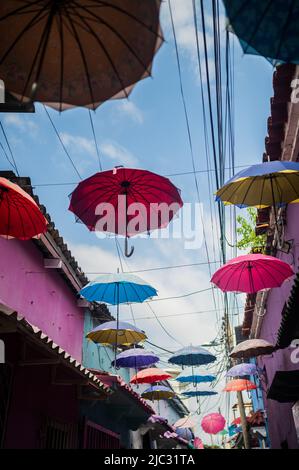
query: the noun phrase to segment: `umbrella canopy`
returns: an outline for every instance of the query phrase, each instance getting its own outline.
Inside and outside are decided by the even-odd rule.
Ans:
[[[193,428],[196,426],[196,422],[192,418],[191,416],[186,416],[182,418],[181,417],[178,421],[177,420],[173,426],[175,428]]]
[[[186,397],[192,398],[193,397],[210,396],[217,395],[218,393],[218,392],[211,390],[190,390],[188,391],[182,392],[182,395]]]
[[[47,231],[47,219],[44,217],[34,199],[19,186],[6,179],[7,178],[0,177],[0,235],[7,238],[16,238],[22,240],[27,240],[38,236]]]
[[[230,354],[230,357],[239,359],[246,358],[257,357],[257,356],[270,354],[274,352],[275,348],[272,344],[267,341],[263,339],[250,339],[252,340],[247,340],[240,343],[234,348]]]
[[[274,205],[279,205],[292,202],[299,198],[299,163],[286,161],[274,161],[254,165],[236,174],[221,188],[216,192],[216,200],[220,200],[227,204],[233,204],[242,207],[253,206],[251,207],[261,208]]]
[[[242,363],[236,365],[229,369],[229,370],[226,375],[228,377],[236,377],[252,375],[256,375],[257,373],[257,368],[255,364],[251,363]]]
[[[164,369],[166,373],[170,374],[172,378],[176,378],[181,372],[181,369],[171,368],[167,368],[165,369]]]
[[[113,233],[125,236],[127,238],[139,234],[161,228],[166,227],[175,215],[184,204],[178,190],[169,179],[146,170],[123,168],[115,168],[111,170],[99,172],[79,183],[72,194],[69,209],[76,215],[77,219],[83,222],[90,231]]]
[[[216,434],[223,430],[225,426],[226,422],[224,417],[219,413],[211,413],[207,415],[202,419],[201,425],[204,431],[205,432],[209,434]]]
[[[10,93],[23,100],[35,99],[62,111],[73,106],[84,106],[94,109],[100,104],[109,99],[127,97],[135,83],[150,75],[154,55],[161,44],[162,38],[159,22],[160,0],[111,0],[107,1],[91,0],[51,0],[47,1],[25,0],[11,0],[0,4],[0,75]]]
[[[238,38],[243,49],[244,53],[261,55],[275,64],[281,62],[292,63],[299,64],[299,58],[298,31],[299,11],[299,0],[225,0],[224,3],[231,28]]]
[[[152,401],[157,400],[162,400],[174,398],[175,394],[170,388],[160,385],[156,385],[150,387],[144,391],[141,395],[142,398],[147,399]]]
[[[225,385],[224,391],[229,392],[241,392],[245,390],[249,391],[250,390],[257,389],[257,386],[252,382],[248,380],[244,379],[234,379],[230,381],[229,381],[226,386]]]
[[[202,441],[199,437],[195,437],[194,442],[194,448],[199,449],[204,449],[204,446]]]
[[[176,379],[178,382],[183,383],[191,383],[195,384],[214,381],[217,377],[215,376],[210,373],[206,371],[195,371],[191,370],[187,370],[182,372]]]
[[[199,346],[194,346],[190,345],[179,350],[168,359],[168,362],[173,364],[191,366],[196,366],[210,363],[215,361],[216,357],[207,350]]]
[[[158,368],[148,368],[140,371],[134,376],[132,378],[129,383],[138,384],[145,383],[149,384],[154,383],[165,380],[171,378],[171,375],[162,370]]]
[[[131,274],[123,273],[119,273],[115,274],[103,275],[97,277],[96,279],[90,282],[80,291],[80,295],[89,301],[104,302],[113,305],[117,305],[123,303],[140,303],[147,299],[157,295],[156,289],[151,286],[140,278]]]
[[[152,365],[159,361],[159,357],[152,352],[139,348],[129,349],[118,354],[115,359],[112,363],[113,366],[127,368],[138,368]]]
[[[285,280],[295,274],[292,267],[287,263],[277,258],[261,254],[250,254],[236,257],[228,262],[216,271],[212,277],[211,282],[220,288],[223,292],[239,292],[254,293],[260,290],[269,288],[280,287]]]
[[[192,430],[184,427],[184,428],[177,427],[176,429],[175,427],[175,431],[178,436],[186,440],[187,441],[189,441],[194,438],[194,434],[193,434]]]
[[[96,343],[115,346],[116,345],[129,345],[136,344],[143,341],[147,338],[146,334],[141,330],[134,326],[129,323],[125,322],[109,321],[111,322],[106,322],[100,325],[87,334],[86,337]]]
[[[228,433],[229,432],[225,429],[223,429],[223,430],[219,432],[219,435],[223,437],[227,435]]]

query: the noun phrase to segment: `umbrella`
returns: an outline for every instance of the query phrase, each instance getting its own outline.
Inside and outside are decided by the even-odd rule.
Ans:
[[[196,384],[206,382],[211,382],[215,380],[216,378],[217,377],[208,372],[204,371],[198,371],[188,370],[190,371],[185,371],[180,374],[176,379],[178,382],[183,383],[191,383]]]
[[[223,430],[219,432],[219,435],[223,437],[227,435],[228,433],[229,432],[225,429],[223,429]]]
[[[160,385],[156,385],[150,387],[144,391],[141,395],[142,398],[147,399],[152,401],[157,400],[162,400],[174,398],[175,394],[170,388]]]
[[[171,375],[166,373],[166,372],[158,368],[148,368],[140,371],[134,376],[131,378],[130,383],[136,384],[143,383],[147,383],[149,384],[154,383],[165,380],[171,378]]]
[[[194,442],[194,447],[197,449],[204,449],[204,446],[202,441],[199,437],[195,437]]]
[[[210,396],[217,395],[218,393],[218,392],[211,390],[189,390],[191,391],[182,392],[182,395],[190,398],[193,397]]]
[[[60,111],[75,106],[84,106],[94,109],[100,104],[109,99],[127,97],[134,84],[151,74],[151,67],[154,55],[163,41],[159,23],[160,0],[79,0],[11,0],[0,4],[0,76],[9,92],[23,101],[34,99],[47,104]]]
[[[229,369],[229,370],[226,375],[228,377],[236,377],[252,375],[257,375],[257,368],[255,364],[251,363],[242,363],[236,365]]]
[[[299,11],[299,0],[224,0],[224,5],[226,9],[226,13],[229,20],[230,26],[239,39],[244,52],[250,54],[258,54],[269,60],[274,64],[282,62],[299,64],[299,58],[298,31]]]
[[[159,361],[159,357],[153,353],[140,348],[135,348],[133,349],[129,349],[120,353],[116,357],[116,362],[115,359],[112,363],[113,366],[127,368],[138,368],[152,365]]]
[[[7,178],[0,177],[0,235],[6,238],[16,238],[22,240],[27,240],[38,236],[47,231],[47,221],[41,212],[38,206],[32,197],[17,185],[6,179]]]
[[[165,369],[164,369],[166,373],[170,374],[172,378],[176,378],[181,372],[181,369],[171,368],[167,368]]]
[[[194,346],[190,345],[190,346],[183,348],[179,350],[168,359],[168,362],[173,364],[190,366],[194,366],[206,364],[216,361],[216,357],[207,350],[203,348],[198,346]]]
[[[216,192],[216,200],[220,200],[225,203],[232,204],[242,207],[252,206],[258,208],[280,205],[294,201],[299,198],[299,162],[281,161],[273,161],[254,165],[239,172],[235,175],[221,188]]]
[[[117,305],[121,303],[140,303],[149,298],[157,295],[157,290],[148,284],[140,278],[131,274],[123,273],[119,273],[115,274],[103,275],[97,277],[96,279],[90,282],[80,291],[80,295],[89,301],[104,302],[113,305]]]
[[[228,262],[216,271],[212,277],[211,282],[220,288],[223,292],[239,292],[254,293],[260,290],[269,288],[280,287],[285,280],[294,274],[292,267],[287,263],[275,257],[261,254],[249,254],[236,257]]]
[[[192,430],[184,427],[184,428],[177,427],[175,430],[176,434],[181,438],[186,439],[184,440],[189,441],[194,438],[194,434],[193,434]]]
[[[72,194],[69,209],[76,215],[77,219],[83,222],[90,231],[114,233],[125,236],[125,253],[128,257],[134,251],[128,252],[127,241],[129,237],[161,228],[166,227],[175,215],[183,205],[178,189],[173,185],[169,179],[146,170],[122,168],[116,168],[110,170],[99,172],[79,183]]]
[[[252,340],[247,340],[240,343],[234,348],[230,354],[230,357],[235,358],[247,358],[256,357],[262,355],[270,354],[274,352],[275,348],[272,344],[267,341],[263,339],[250,339]]]
[[[106,345],[130,345],[140,343],[138,342],[144,341],[147,337],[143,331],[132,325],[126,322],[109,321],[102,324],[95,328],[85,336],[89,339],[96,343],[100,343]]]
[[[196,422],[193,420],[191,416],[186,416],[182,418],[181,418],[173,425],[175,429],[176,428],[193,428],[196,426]]]
[[[226,422],[224,417],[219,413],[211,413],[207,415],[202,419],[201,425],[204,431],[205,432],[209,434],[216,434],[223,430],[225,426]]]
[[[226,386],[225,385],[224,391],[229,392],[241,392],[245,390],[248,390],[246,391],[257,389],[257,386],[252,382],[248,380],[244,379],[234,379],[230,381],[229,381]]]

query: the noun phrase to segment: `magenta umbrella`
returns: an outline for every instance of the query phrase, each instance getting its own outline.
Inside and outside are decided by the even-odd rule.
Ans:
[[[202,419],[201,425],[204,431],[205,432],[209,434],[216,434],[223,430],[225,426],[226,422],[225,418],[219,413],[211,413],[207,415]]]
[[[263,289],[269,288],[280,287],[285,280],[294,274],[292,267],[287,263],[277,258],[271,256],[260,254],[250,254],[237,257],[228,262],[214,273],[211,282],[225,292],[237,292],[254,293]]]

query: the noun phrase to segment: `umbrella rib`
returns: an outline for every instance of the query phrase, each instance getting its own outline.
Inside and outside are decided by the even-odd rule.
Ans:
[[[71,28],[73,32],[75,40],[79,48],[80,53],[82,61],[84,67],[88,85],[91,101],[91,103],[94,108],[95,103],[90,77],[89,71],[87,63],[82,44],[81,43],[79,36],[74,24],[70,16],[67,4],[65,4],[64,7],[64,11],[69,22]]]
[[[261,16],[256,24],[252,34],[248,41],[246,41],[246,47],[244,51],[246,53],[250,44],[254,38],[260,26],[264,19],[267,14],[268,10],[271,6],[272,4],[272,0],[269,0],[269,2],[266,6],[266,7]]]
[[[299,194],[297,189],[293,186],[293,184],[287,176],[284,176],[284,180],[286,180],[291,187],[295,194],[296,195],[295,198],[298,198]],[[299,173],[293,173],[295,177],[299,178]],[[283,200],[282,202],[284,202]]]
[[[63,24],[63,20],[60,9],[59,10],[58,14],[59,16],[59,20],[57,17],[57,24],[59,32],[60,38],[60,85],[59,89],[60,103],[60,109],[59,107],[60,112],[62,111],[63,93],[63,88],[64,68],[64,41]]]
[[[295,0],[292,0],[291,4],[289,7],[287,16],[284,24],[283,27],[278,46],[278,49],[275,56],[276,60],[279,59],[279,55],[282,47],[283,41],[285,37],[286,32],[289,25],[289,21],[292,16],[294,7],[295,7]]]

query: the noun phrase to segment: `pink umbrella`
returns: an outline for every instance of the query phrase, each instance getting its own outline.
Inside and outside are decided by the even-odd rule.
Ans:
[[[237,257],[229,261],[215,272],[211,280],[212,283],[219,287],[222,291],[226,292],[230,291],[237,292],[254,293],[263,289],[269,288],[280,287],[285,280],[294,274],[292,267],[287,263],[277,258],[261,254],[250,254]]]
[[[194,442],[194,447],[197,449],[204,449],[204,446],[202,441],[199,437],[195,437]]]
[[[202,420],[201,425],[204,431],[209,434],[216,434],[224,429],[226,422],[225,418],[219,413],[213,413],[206,415]]]

